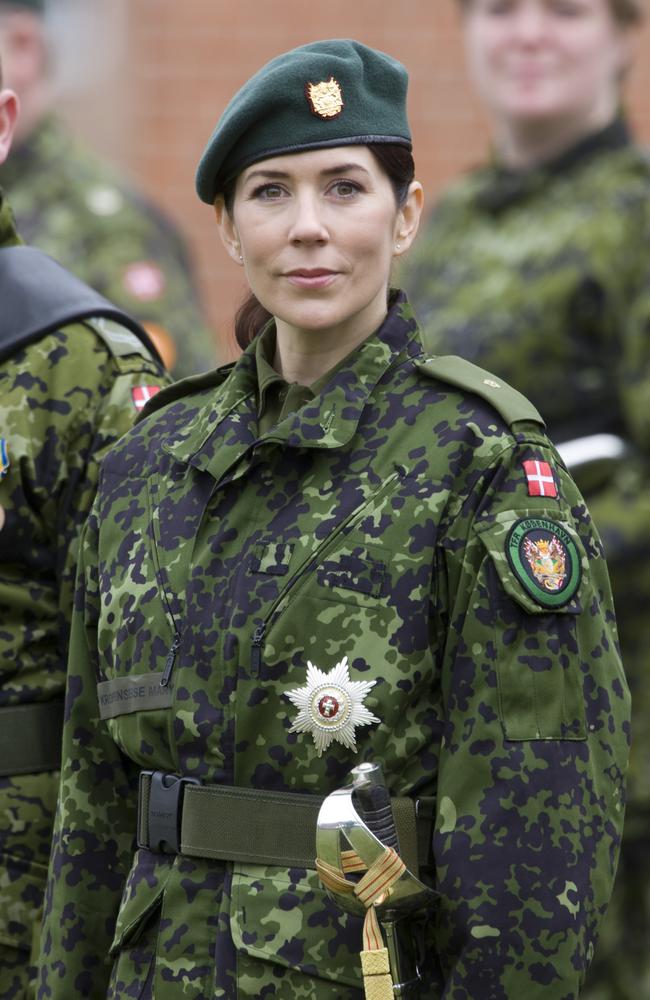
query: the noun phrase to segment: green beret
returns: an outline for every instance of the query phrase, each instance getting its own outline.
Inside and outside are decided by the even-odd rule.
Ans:
[[[388,55],[352,40],[337,39],[310,43],[276,57],[249,79],[228,104],[207,144],[197,170],[196,189],[202,201],[211,204],[227,182],[252,163],[278,155],[334,146],[375,143],[396,143],[411,148],[411,137],[406,111],[408,76],[403,65]]]

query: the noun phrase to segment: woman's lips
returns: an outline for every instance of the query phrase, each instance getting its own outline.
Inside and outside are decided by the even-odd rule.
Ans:
[[[315,269],[296,269],[286,273],[286,278],[290,283],[299,287],[308,288],[321,288],[330,285],[338,276],[338,272],[320,268]]]

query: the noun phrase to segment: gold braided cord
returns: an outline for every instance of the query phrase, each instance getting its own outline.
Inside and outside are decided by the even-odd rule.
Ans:
[[[354,850],[341,851],[342,871],[346,873],[358,872],[367,870],[367,866],[361,859]]]
[[[366,909],[363,931],[364,949],[361,954],[365,996],[367,1000],[393,1000],[393,985],[388,960],[388,953],[384,945],[375,906],[382,902],[391,886],[400,879],[407,867],[394,849],[388,848],[369,869],[354,851],[342,852],[340,869],[317,859],[316,866],[321,881],[327,889],[335,893],[344,894],[354,893]],[[356,885],[346,878],[345,872],[359,872],[365,869],[366,873]]]
[[[394,1000],[394,995],[392,979],[390,969],[388,952],[385,947],[377,951],[363,952],[361,956],[364,981],[364,989],[366,1000]]]

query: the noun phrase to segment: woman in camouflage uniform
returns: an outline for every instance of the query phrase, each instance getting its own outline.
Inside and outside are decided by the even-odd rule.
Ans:
[[[236,363],[161,393],[138,427],[111,453],[84,540],[71,656],[59,818],[54,840],[42,949],[40,997],[259,998],[355,1000],[361,996],[361,918],[338,912],[316,876],[315,803],[342,786],[359,762],[380,761],[394,800],[431,806],[432,823],[421,822],[421,876],[438,894],[421,941],[419,997],[577,997],[607,903],[618,853],[626,761],[628,705],[601,546],[579,493],[546,438],[538,411],[506,385],[458,359],[428,357],[404,294],[388,290],[392,261],[412,245],[421,208],[405,111],[406,72],[394,59],[354,42],[330,41],[303,46],[270,62],[236,95],[219,122],[198,169],[197,192],[215,210],[226,251],[243,266],[256,297],[237,325],[246,348]]]
[[[644,0],[505,0],[464,0],[460,5],[470,74],[488,111],[495,146],[492,162],[463,176],[438,202],[411,258],[403,281],[423,328],[426,346],[435,353],[453,352],[498,374],[531,399],[543,413],[550,438],[557,444],[585,496],[604,543],[616,607],[623,661],[632,693],[634,735],[629,774],[626,826],[617,886],[593,968],[594,1000],[650,1000],[650,854],[646,847],[650,830],[650,685],[648,678],[650,575],[650,421],[650,156],[635,143],[621,111],[621,83],[630,64],[633,34],[644,14]]]

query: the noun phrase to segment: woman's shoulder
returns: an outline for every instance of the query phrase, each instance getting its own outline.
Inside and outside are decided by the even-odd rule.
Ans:
[[[567,178],[559,178],[570,185],[572,181],[576,188],[588,188],[592,186],[601,191],[610,191],[623,197],[623,208],[630,199],[634,200],[634,193],[637,192],[638,196],[647,199],[650,192],[650,149],[639,144],[632,143],[622,148],[602,151],[584,164],[583,168]]]
[[[178,400],[187,399],[191,402],[193,397],[202,397],[206,392],[219,386],[225,381],[234,368],[234,362],[200,374],[189,376],[175,382],[158,392],[147,404],[139,415],[137,423],[139,423],[151,416],[155,412],[167,407]]]
[[[180,380],[162,389],[153,396],[139,414],[135,424],[109,451],[104,461],[104,472],[141,478],[158,467],[162,456],[171,443],[200,432],[210,413],[220,386],[225,383],[234,366],[230,364],[214,370]]]
[[[463,397],[477,397],[499,415],[505,427],[510,428],[515,424],[522,422],[536,424],[542,430],[545,425],[544,420],[534,405],[521,393],[503,379],[472,363],[458,356],[452,355],[435,355],[425,353],[415,360],[415,366],[425,378],[437,381]]]

